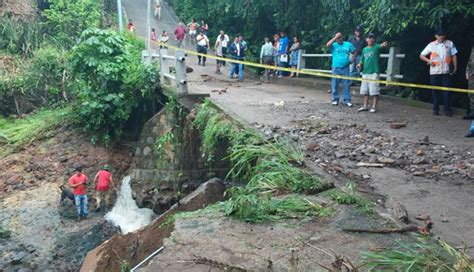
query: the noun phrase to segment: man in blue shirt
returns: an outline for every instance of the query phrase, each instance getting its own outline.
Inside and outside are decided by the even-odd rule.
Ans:
[[[354,46],[349,42],[343,41],[343,37],[342,33],[338,32],[332,39],[327,42],[326,46],[332,49],[332,74],[337,75],[346,76],[350,76],[349,64],[350,66],[350,56],[355,50]],[[342,82],[343,88],[343,96],[344,106],[352,107],[351,99],[351,95],[349,87],[350,81],[346,79],[332,78],[331,86],[332,88],[332,106],[338,106],[339,102],[339,83]]]
[[[229,53],[231,54],[231,58],[237,60],[241,61],[244,60],[245,53],[245,49],[243,45],[239,42],[239,37],[235,37],[234,41],[229,47]],[[230,75],[230,79],[233,79],[233,76],[236,71],[237,69],[238,71],[239,76],[238,77],[238,81],[243,81],[243,64],[231,63]]]
[[[288,53],[289,40],[287,36],[286,38],[285,32],[281,31],[280,34],[280,38],[278,48],[277,50],[278,64],[279,67],[286,67],[288,62],[289,61],[284,62],[280,57],[286,55],[288,61],[287,51]],[[279,78],[280,77],[282,77],[284,72],[282,71],[278,71]]]

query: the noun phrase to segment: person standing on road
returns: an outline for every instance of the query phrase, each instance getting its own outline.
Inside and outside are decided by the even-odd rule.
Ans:
[[[343,37],[342,33],[338,32],[332,39],[327,42],[326,46],[332,49],[332,74],[339,76],[349,76],[350,55],[355,51],[355,47],[349,42],[343,41]],[[331,82],[332,92],[332,106],[338,106],[339,102],[339,83],[343,82],[342,83],[343,87],[343,98],[344,104],[348,107],[352,107],[353,105],[351,102],[351,95],[349,86],[350,80],[346,79],[332,78]]]
[[[429,43],[421,53],[419,58],[430,66],[430,77],[431,85],[436,86],[451,87],[451,81],[450,79],[451,75],[456,73],[457,69],[457,54],[458,52],[453,42],[449,40],[446,40],[446,33],[442,30],[438,30],[435,35],[436,40]],[[432,90],[433,102],[433,115],[439,115],[440,94],[443,94],[444,102],[444,112],[447,117],[451,117],[452,113],[450,108],[449,97],[449,91],[444,91]],[[451,65],[453,65],[453,69],[451,73]],[[430,58],[427,58],[428,54]]]
[[[274,40],[273,46],[274,48],[274,61],[273,65],[276,66],[277,66],[279,58],[279,52],[278,54],[279,44],[280,38],[278,34],[274,34],[273,38]],[[273,70],[272,72],[275,77],[278,73],[278,71],[277,70]]]
[[[361,26],[357,26],[354,31],[354,35],[349,38],[348,41],[353,45],[355,49],[354,53],[352,57],[352,62],[350,65],[350,76],[355,77],[359,77],[360,75],[360,70],[358,70],[357,65],[361,62],[362,56],[362,51],[367,45],[367,44],[366,40],[364,40],[362,31],[363,31]],[[351,82],[351,86],[354,83],[356,82]]]
[[[369,33],[367,39],[367,46],[362,50],[361,54],[362,60],[357,64],[357,69],[362,71],[362,78],[365,79],[375,80],[379,80],[380,70],[380,59],[381,49],[387,46],[387,42],[383,42],[382,44],[375,44],[375,36],[373,33]],[[362,81],[360,92],[364,97],[363,100],[363,106],[357,110],[359,112],[368,111],[371,113],[375,113],[377,108],[378,100],[380,94],[380,90],[379,83],[372,82]],[[373,104],[371,109],[369,110],[368,106],[369,100],[369,94],[373,99]]]
[[[274,57],[275,53],[273,45],[271,42],[269,37],[265,37],[264,40],[264,45],[262,45],[260,55],[260,63],[266,65],[273,65]],[[270,74],[270,69],[266,68],[265,67],[265,72],[264,76],[266,80],[264,81],[269,84]]]
[[[132,19],[129,19],[129,24],[128,22],[127,28],[129,32],[134,33],[136,29],[135,25],[134,24]]]
[[[195,21],[197,20],[193,18],[191,22],[187,25],[189,30],[190,40],[192,46],[193,44],[194,46],[197,33],[197,29],[199,28],[199,24]]]
[[[196,38],[197,44],[197,52],[201,54],[207,54],[209,46],[209,40],[207,36],[204,33],[200,32]],[[199,65],[205,66],[206,60],[206,56],[204,56],[198,55],[198,59]]]
[[[298,65],[299,51],[301,47],[301,44],[299,38],[295,36],[293,40],[293,43],[289,50],[290,52],[290,63],[291,68],[296,69]],[[295,72],[291,72],[290,77],[296,77]]]
[[[225,36],[223,35],[219,35],[217,40],[215,44],[215,48],[216,56],[221,57],[221,58],[224,57],[223,44],[225,41]],[[221,73],[220,69],[224,62],[225,61],[217,59],[216,62],[216,74],[221,74]]]
[[[150,33],[150,37],[152,44],[152,48],[156,48],[155,47],[157,44],[158,39],[155,28],[152,28],[151,35]]]
[[[202,33],[207,36],[207,31],[208,33],[209,28],[208,24],[203,20],[202,19],[200,28]]]
[[[230,45],[229,50],[232,59],[233,59],[241,61],[243,60],[245,55],[245,51],[243,46],[239,41],[239,37],[235,37],[234,42]],[[230,75],[230,79],[233,79],[233,75],[234,75],[237,70],[238,72],[238,81],[243,81],[243,64],[233,63],[231,65]]]
[[[278,66],[281,67],[286,67],[288,63],[288,58],[287,51],[288,53],[289,40],[284,31],[280,31],[280,37],[278,47]],[[284,73],[283,71],[278,71],[278,75],[279,77],[283,77]]]
[[[69,178],[69,183],[72,188],[73,193],[77,212],[78,216],[78,221],[87,218],[88,214],[88,199],[86,193],[86,186],[88,178],[82,171],[82,166],[76,166],[74,175]]]
[[[160,45],[160,49],[164,49],[163,48],[167,49],[166,44],[168,43],[169,39],[169,37],[167,31],[163,31],[159,38]]]
[[[221,36],[223,36],[224,37],[222,41],[221,42],[223,57],[225,58],[227,57],[227,53],[230,40],[229,36],[222,30],[221,30],[218,37],[217,36],[216,42],[219,41]],[[222,65],[225,66],[225,61],[222,61]]]
[[[468,89],[470,90],[474,90],[474,46],[471,50],[471,54],[466,69],[466,78],[468,81]],[[463,119],[474,120],[474,94],[469,92],[468,97],[470,101],[470,105],[468,110],[463,118]]]
[[[183,42],[186,36],[186,30],[183,23],[181,22],[180,22],[174,33],[176,41],[177,41],[177,47],[180,48],[183,46]]]
[[[154,16],[158,18],[158,20],[161,20],[161,0],[155,0],[154,15]]]
[[[470,90],[474,90],[474,46],[471,51],[470,59],[467,66],[466,71],[466,78],[468,81],[468,89]],[[466,117],[470,117],[465,119],[474,119],[474,114],[471,112],[474,111],[474,95],[473,93],[469,93],[470,105],[471,114]],[[473,138],[474,136],[474,120],[471,121],[470,133],[464,136],[468,138]]]
[[[110,166],[107,164],[105,165],[104,165],[103,169],[99,171],[98,172],[94,178],[93,184],[95,185],[96,191],[96,211],[99,211],[101,208],[101,203],[103,198],[106,206],[104,207],[108,207],[110,204],[111,187],[115,188],[110,170]]]

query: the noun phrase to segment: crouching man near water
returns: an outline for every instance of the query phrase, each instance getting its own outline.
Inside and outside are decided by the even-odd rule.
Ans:
[[[104,199],[105,205],[107,208],[110,204],[110,199],[111,191],[110,187],[114,188],[111,172],[110,174],[110,166],[106,164],[96,175],[93,182],[94,186],[95,185],[97,181],[96,192],[96,211],[99,211],[101,209],[101,205],[102,199]]]
[[[88,178],[82,171],[82,167],[78,165],[75,169],[75,174],[69,178],[69,183],[73,190],[74,198],[78,216],[78,221],[87,218],[88,214],[88,201],[86,193],[86,186]]]

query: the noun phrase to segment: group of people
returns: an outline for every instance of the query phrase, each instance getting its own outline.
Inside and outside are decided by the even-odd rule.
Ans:
[[[87,189],[88,179],[87,175],[83,173],[83,169],[82,166],[75,166],[75,172],[69,179],[69,185],[71,186],[78,217],[78,221],[86,219],[89,213],[88,208],[88,199],[86,191]],[[110,205],[111,189],[115,187],[110,170],[110,166],[106,164],[103,167],[95,176],[93,181],[93,185],[96,191],[95,193],[96,203],[96,211],[99,211],[101,208],[101,204],[103,198],[106,206]]]
[[[207,33],[209,29],[209,27],[207,23],[203,20],[202,19],[201,24],[197,23],[196,19],[193,18],[191,22],[190,23],[186,25],[182,22],[179,22],[178,26],[175,30],[174,35],[175,35],[175,39],[177,42],[177,47],[180,48],[184,46],[185,40],[189,33],[189,41],[191,45],[195,45],[198,41],[196,40],[198,35],[198,34],[202,34],[207,37]]]

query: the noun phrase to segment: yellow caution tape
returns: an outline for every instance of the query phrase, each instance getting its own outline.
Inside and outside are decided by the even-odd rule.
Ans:
[[[249,66],[262,68],[296,73],[320,77],[329,78],[348,79],[346,80],[361,81],[372,82],[392,86],[409,87],[414,88],[434,90],[454,92],[474,94],[474,90],[457,88],[437,86],[432,85],[390,81],[382,80],[364,79],[357,77],[344,76],[314,71],[303,69],[299,69],[287,68],[245,61],[226,58],[221,57],[213,55],[205,54],[185,49],[180,48],[166,44],[161,44],[165,47],[171,48],[176,50],[180,50],[192,55],[200,56],[212,59],[225,61],[227,62],[241,64]]]

